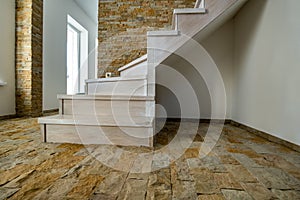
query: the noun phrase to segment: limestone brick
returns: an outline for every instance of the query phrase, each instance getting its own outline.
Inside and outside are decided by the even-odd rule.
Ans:
[[[43,0],[16,0],[16,59],[15,63],[16,71],[16,111],[18,116],[38,116],[42,114],[42,81],[43,39]]]
[[[99,41],[98,53],[98,77],[104,76],[105,72],[109,71],[114,73],[114,75],[118,75],[117,69],[143,55],[147,52],[147,47],[146,43],[147,41],[146,32],[152,30],[171,29],[173,8],[183,8],[187,7],[190,8],[194,7],[195,0],[117,0],[99,0],[99,7],[98,38]]]

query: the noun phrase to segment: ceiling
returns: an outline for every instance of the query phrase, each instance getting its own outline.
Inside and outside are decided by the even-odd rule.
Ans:
[[[78,5],[79,6],[83,9],[86,14],[96,23],[98,22],[98,0],[74,0]]]

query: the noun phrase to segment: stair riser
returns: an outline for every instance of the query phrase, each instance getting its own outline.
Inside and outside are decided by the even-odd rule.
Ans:
[[[102,116],[98,115],[99,116],[77,115],[57,115],[57,117],[53,116],[52,118],[48,117],[38,119],[39,124],[56,124],[69,125],[78,124],[86,126],[105,126],[138,127],[153,127],[153,121],[150,120],[152,119],[148,117],[134,116],[122,116],[118,115],[110,117],[106,116]]]
[[[145,63],[141,63],[135,66],[122,71],[121,72],[120,74],[122,78],[123,77],[138,76],[147,75],[147,62],[143,62]]]
[[[126,101],[118,100],[114,101],[106,100],[69,100],[61,99],[61,114],[68,115],[90,115],[95,116],[95,115],[118,116],[154,116],[153,110],[154,106],[154,101]]]
[[[111,82],[104,82],[88,83],[87,86],[87,94],[90,95],[141,95],[146,96],[147,94],[147,81],[146,79],[142,79],[140,80],[127,80]]]
[[[202,21],[206,20],[207,22],[212,19],[205,16],[206,17],[202,17],[205,15],[201,14],[179,14],[181,15],[177,15],[177,27],[179,31],[180,29],[181,34],[187,34],[191,33],[189,32],[191,28],[190,29],[191,23],[190,25],[189,20],[193,20],[193,21],[197,20]]]
[[[133,127],[103,127],[97,126],[67,125],[45,124],[47,125],[42,124],[41,127],[42,133],[42,137],[43,141],[47,142],[56,143],[63,143],[86,144],[107,144],[129,146],[148,146],[152,147],[152,137],[153,128]]]

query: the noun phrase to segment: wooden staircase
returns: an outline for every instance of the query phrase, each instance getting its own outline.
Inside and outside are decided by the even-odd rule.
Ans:
[[[137,145],[152,146],[153,121],[154,117],[154,97],[146,96],[127,96],[123,95],[119,96],[115,95],[59,95],[58,98],[60,102],[60,114],[56,116],[45,117],[38,119],[41,125],[43,136],[43,140],[46,142],[58,142],[90,144],[112,144],[136,146]]]
[[[153,136],[155,132],[155,67],[163,61],[191,38],[197,38],[198,40],[204,37],[234,15],[247,0],[205,0],[198,0],[195,5],[195,8],[185,9],[175,9],[173,15],[173,30],[159,31],[152,31],[147,33],[147,46],[148,50],[147,54],[120,68],[120,77],[94,79],[86,81],[86,93],[83,95],[58,95],[58,99],[60,103],[60,111],[59,115],[39,118],[39,123],[41,126],[43,142],[66,143],[93,144],[107,144],[131,146],[153,146]]]

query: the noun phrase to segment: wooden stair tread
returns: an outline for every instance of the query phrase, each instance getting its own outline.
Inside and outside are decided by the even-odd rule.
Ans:
[[[174,14],[204,14],[206,13],[206,9],[204,8],[183,8],[181,9],[174,9]]]
[[[180,32],[177,30],[162,30],[160,31],[148,31],[147,34],[148,37],[159,36],[176,36],[180,35]]]
[[[147,78],[144,74],[143,76],[135,76],[119,77],[121,76],[117,77],[105,78],[94,79],[90,79],[86,80],[86,83],[96,83],[109,82],[126,81],[143,80]]]
[[[53,115],[55,116],[43,117],[38,119],[38,123],[41,124],[47,124],[68,125],[78,125],[93,126],[114,127],[152,127],[153,119],[153,117],[135,116],[133,116],[131,120],[128,116],[119,116],[115,117],[115,119],[112,117],[105,116],[81,115]]]
[[[58,99],[73,100],[112,100],[117,101],[121,100],[128,101],[154,101],[154,97],[152,96],[140,96],[122,95],[84,95],[86,94],[70,95],[60,94],[56,96]]]

